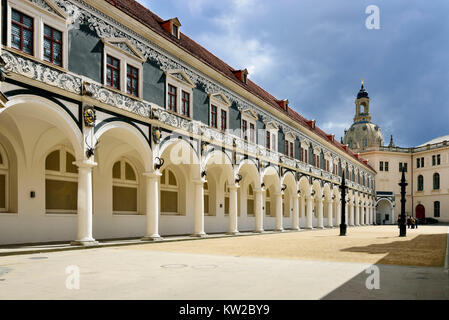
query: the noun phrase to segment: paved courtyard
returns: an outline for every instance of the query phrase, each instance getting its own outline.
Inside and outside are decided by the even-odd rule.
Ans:
[[[373,226],[369,227],[348,228],[348,237],[338,237],[338,228],[332,229],[282,233],[229,238],[144,244],[138,245],[0,257],[0,299],[449,299],[449,277],[444,268],[448,226],[422,226],[417,230],[408,230],[408,238],[397,238],[398,230],[396,226]],[[379,289],[367,289],[366,283],[373,265],[379,269]],[[79,270],[79,288],[67,289],[67,283],[72,284],[74,270]]]

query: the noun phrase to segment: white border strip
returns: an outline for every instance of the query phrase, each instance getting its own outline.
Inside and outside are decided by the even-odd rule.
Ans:
[[[449,228],[448,230],[447,244],[446,251],[446,255],[445,264],[444,269],[445,267],[446,272],[449,272]]]

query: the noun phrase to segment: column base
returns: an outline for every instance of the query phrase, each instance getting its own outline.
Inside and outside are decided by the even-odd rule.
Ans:
[[[141,238],[141,241],[148,241],[152,242],[164,240],[163,239],[161,236],[157,235],[153,235],[151,236],[145,236]]]
[[[257,233],[262,234],[260,233],[264,233],[266,232],[262,229],[263,230],[254,230],[253,233]]]
[[[234,231],[232,232],[228,232],[225,234],[230,235],[238,235],[241,233],[238,231]]]
[[[300,228],[298,227],[290,229],[293,231],[300,231]]]
[[[98,246],[99,244],[99,242],[94,240],[73,240],[75,241],[71,241],[71,246]]]
[[[310,227],[305,227],[305,229],[311,230],[315,228],[312,226]]]
[[[278,232],[283,232],[286,231],[282,228],[277,228],[273,231]]]
[[[207,234],[203,232],[201,233],[195,233],[189,236],[192,236],[190,237],[203,238],[207,236]]]

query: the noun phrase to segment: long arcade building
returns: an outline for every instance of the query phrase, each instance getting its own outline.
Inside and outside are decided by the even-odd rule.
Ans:
[[[375,170],[364,160],[317,127],[315,121],[305,119],[289,107],[287,99],[277,99],[251,81],[246,70],[235,70],[181,32],[181,23],[177,18],[163,20],[133,0],[1,0],[1,45],[0,146],[0,244],[75,240],[74,244],[88,245],[96,243],[95,239],[139,237],[150,240],[166,235],[183,234],[203,236],[207,233],[274,230],[331,227],[340,223],[341,214],[339,185],[344,172],[349,187],[347,215],[349,225],[373,224],[375,214]]]

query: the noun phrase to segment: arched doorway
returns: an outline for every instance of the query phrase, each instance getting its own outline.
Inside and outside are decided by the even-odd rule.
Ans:
[[[421,204],[420,204],[416,206],[416,218],[421,220],[425,218],[425,207]]]
[[[377,204],[376,210],[377,214],[376,220],[377,224],[392,224],[395,222],[394,218],[394,214],[393,205],[389,200],[385,199],[381,199]]]

